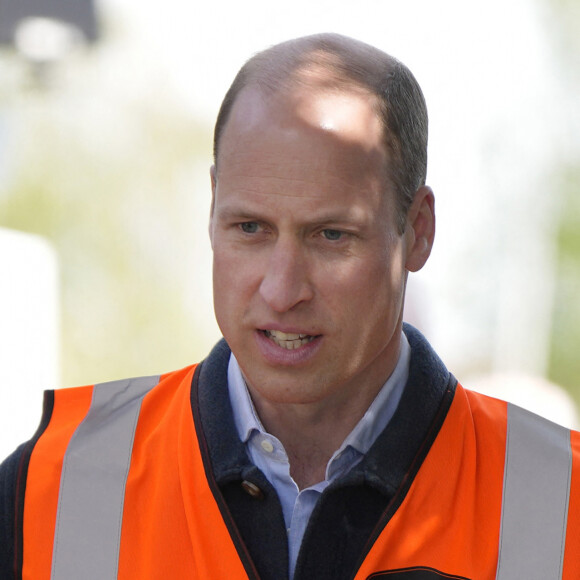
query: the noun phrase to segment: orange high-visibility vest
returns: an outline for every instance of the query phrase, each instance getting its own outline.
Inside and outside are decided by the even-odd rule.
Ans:
[[[195,366],[171,374],[49,392],[50,420],[36,443],[30,458],[24,498],[22,572],[23,580],[167,580],[259,578],[234,526],[208,466],[204,435],[192,414],[191,387]],[[373,535],[355,579],[384,578],[388,580],[452,578],[476,579],[576,580],[580,579],[580,436],[506,403],[458,388],[448,414],[413,482],[404,482]]]

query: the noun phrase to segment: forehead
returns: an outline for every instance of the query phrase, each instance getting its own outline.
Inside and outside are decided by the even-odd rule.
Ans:
[[[342,91],[314,90],[310,87],[300,87],[289,93],[268,95],[255,88],[244,89],[237,99],[223,133],[217,167],[216,208],[220,211],[231,205],[239,206],[243,201],[268,206],[275,205],[275,209],[294,213],[334,206],[360,208],[362,203],[371,213],[391,205],[390,195],[386,191],[388,157],[382,139],[382,125],[375,111],[373,97],[360,91]]]
[[[264,134],[264,127],[277,127],[280,139],[290,132],[302,131],[304,137],[314,140],[318,137],[330,137],[346,145],[350,144],[371,154],[384,154],[383,129],[378,113],[377,97],[358,87],[340,88],[309,82],[299,83],[274,91],[261,89],[251,85],[242,90],[237,98],[225,127],[219,149],[238,146],[240,137],[247,136],[254,140],[256,133]],[[235,133],[234,143],[227,138]]]
[[[380,180],[381,188],[385,186],[389,160],[383,140],[382,124],[376,112],[375,97],[358,89],[338,90],[306,83],[272,93],[253,86],[246,87],[238,96],[223,131],[217,163],[217,175],[220,179],[224,173],[269,174],[272,178],[277,174],[280,179],[316,180],[322,185],[335,181],[349,183],[355,186],[364,182]]]

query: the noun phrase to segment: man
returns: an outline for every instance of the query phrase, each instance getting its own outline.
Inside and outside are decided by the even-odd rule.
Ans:
[[[427,119],[423,96],[412,74],[397,60],[365,44],[336,35],[318,35],[283,43],[255,56],[240,71],[222,104],[215,131],[210,234],[214,256],[214,297],[216,316],[224,337],[203,363],[166,375],[47,393],[43,423],[34,438],[6,461],[2,469],[4,577],[65,579],[154,578],[366,579],[509,578],[580,578],[580,436],[509,405],[466,391],[453,378],[418,332],[402,322],[406,275],[421,268],[429,257],[435,231],[434,196],[425,184]]]

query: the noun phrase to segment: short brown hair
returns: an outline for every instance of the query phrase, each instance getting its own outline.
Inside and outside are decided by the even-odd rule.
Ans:
[[[334,89],[360,88],[377,97],[378,107],[377,113],[383,125],[385,146],[392,162],[387,176],[388,182],[394,189],[397,201],[397,222],[400,234],[405,230],[407,212],[413,200],[415,192],[426,182],[428,123],[426,104],[420,87],[410,70],[395,58],[372,46],[341,35],[326,33],[295,39],[278,44],[255,55],[241,68],[225,96],[218,114],[214,132],[214,162],[217,166],[220,140],[235,101],[240,92],[249,85],[256,86],[265,91],[285,91],[300,81],[298,73],[317,67],[323,67],[329,74]]]

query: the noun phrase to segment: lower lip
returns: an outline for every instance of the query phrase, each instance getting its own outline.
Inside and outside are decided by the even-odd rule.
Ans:
[[[314,356],[319,349],[322,343],[322,336],[318,336],[314,338],[309,342],[293,350],[289,350],[279,346],[269,338],[266,335],[263,331],[259,330],[255,332],[255,336],[258,347],[262,355],[271,365],[296,366],[305,363]]]

